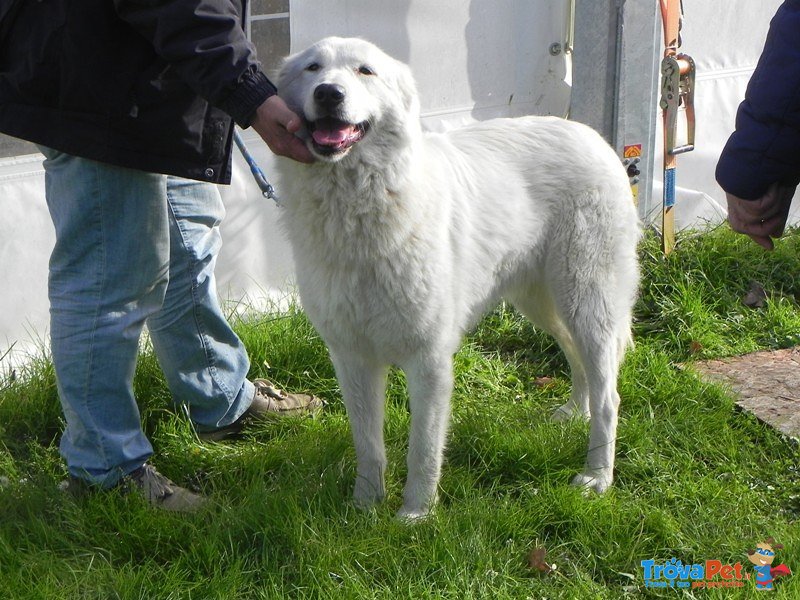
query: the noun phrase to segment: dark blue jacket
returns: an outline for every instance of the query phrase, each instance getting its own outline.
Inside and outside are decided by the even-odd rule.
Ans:
[[[800,180],[800,0],[785,0],[772,20],[763,52],[748,85],[745,97],[738,110],[735,131],[729,139],[720,157],[716,170],[717,181],[725,191],[743,199],[759,199],[772,184],[797,185]]]
[[[135,169],[221,183],[230,182],[233,120],[247,127],[257,106],[276,91],[263,72],[243,29],[244,0],[0,0],[0,131],[74,155]]]

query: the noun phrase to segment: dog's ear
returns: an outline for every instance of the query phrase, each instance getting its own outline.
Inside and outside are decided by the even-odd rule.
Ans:
[[[284,57],[279,68],[273,75],[272,79],[279,90],[287,85],[296,78],[302,71],[304,62],[303,57],[305,50],[297,53]]]
[[[303,90],[300,84],[303,72],[314,59],[316,49],[316,45],[283,58],[279,68],[272,78],[278,90],[278,95],[286,102],[290,109],[299,114],[302,112],[303,100]]]
[[[395,81],[395,89],[399,91],[403,106],[412,116],[418,116],[420,111],[419,100],[416,83],[411,70],[409,66],[396,60],[396,69],[394,73]]]
[[[321,57],[329,55],[329,48],[331,41],[335,38],[325,38],[310,46],[304,49],[294,53],[284,58],[278,70],[274,75],[273,81],[277,86],[279,90],[293,83],[311,63],[321,61]]]

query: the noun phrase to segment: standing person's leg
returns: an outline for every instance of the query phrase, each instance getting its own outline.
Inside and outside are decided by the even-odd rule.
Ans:
[[[47,202],[56,232],[56,242],[50,261],[49,294],[51,305],[51,344],[61,400],[67,424],[60,447],[72,476],[106,487],[114,485],[122,477],[141,467],[153,451],[143,432],[132,386],[141,329],[147,317],[161,308],[168,281],[169,241],[165,176],[111,166],[44,148]]]
[[[247,378],[249,362],[245,348],[225,318],[218,300],[214,272],[216,261],[222,242],[219,230],[225,211],[217,187],[211,184],[172,177],[167,177],[167,186],[170,238],[170,261],[169,282],[162,310],[148,318],[147,324],[155,350],[176,403],[185,405],[200,430],[213,430],[233,423],[245,413],[253,400],[255,388]]]
[[[147,323],[154,347],[176,403],[186,407],[193,422],[197,425],[199,437],[207,441],[219,441],[239,432],[248,419],[276,415],[292,415],[314,413],[322,407],[322,402],[310,394],[288,394],[265,380],[250,382],[247,378],[250,363],[244,346],[227,321],[218,301],[214,272],[217,257],[222,243],[219,228],[225,212],[217,187],[211,184],[168,176],[167,187],[171,249],[169,284],[162,310],[150,317]]]

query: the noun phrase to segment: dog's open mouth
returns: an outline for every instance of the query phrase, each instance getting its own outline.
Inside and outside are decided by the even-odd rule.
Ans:
[[[326,117],[313,121],[308,121],[307,125],[311,136],[314,148],[319,154],[326,156],[342,153],[361,140],[369,130],[369,124],[365,122],[353,124],[331,117]]]

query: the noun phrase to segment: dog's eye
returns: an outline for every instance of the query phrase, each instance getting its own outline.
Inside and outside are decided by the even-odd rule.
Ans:
[[[306,70],[312,72],[317,71],[320,69],[320,65],[318,63],[314,62],[307,65]]]
[[[361,65],[358,69],[358,73],[369,76],[375,75],[375,73],[369,66],[365,65]]]

